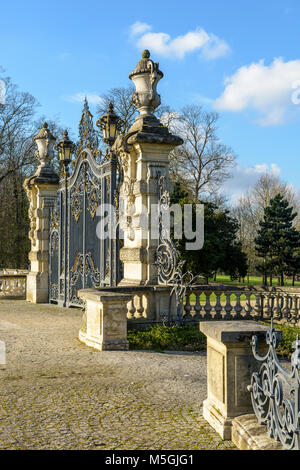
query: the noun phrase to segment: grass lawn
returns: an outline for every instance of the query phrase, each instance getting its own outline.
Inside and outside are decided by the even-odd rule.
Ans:
[[[229,276],[221,275],[217,275],[216,280],[217,281],[214,281],[212,277],[208,280],[211,282],[216,282],[223,284],[229,284],[241,286],[251,285],[256,286],[261,286],[262,284],[262,277],[260,276],[249,276],[249,285],[247,282],[247,276],[245,279],[245,283],[241,283],[240,284],[238,280],[231,280]],[[292,280],[290,279],[285,279],[284,285],[287,286],[292,286]],[[277,278],[273,277],[273,286],[277,287]],[[296,281],[294,286],[300,286],[300,281]]]
[[[199,325],[177,327],[179,326],[167,326],[156,325],[148,327],[145,331],[133,330],[128,330],[128,336],[129,346],[131,350],[150,350],[159,352],[175,350],[176,351],[200,351],[206,349],[206,338],[204,334],[199,331]],[[299,334],[300,337],[300,329],[292,326],[274,324],[274,328],[282,330],[282,341],[278,344],[277,353],[279,357],[290,358],[294,350],[291,346]],[[269,324],[264,322],[265,325]]]
[[[191,326],[184,326],[180,327],[176,326],[172,326],[152,325],[144,331],[134,330],[129,330],[127,335],[130,349],[133,350],[152,350],[162,352],[166,350],[189,351],[198,351],[206,349],[206,338],[204,334],[199,331],[199,325]]]

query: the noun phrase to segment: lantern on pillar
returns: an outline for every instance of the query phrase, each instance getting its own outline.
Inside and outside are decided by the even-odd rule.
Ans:
[[[63,138],[59,141],[56,147],[58,152],[59,160],[66,168],[71,161],[73,150],[74,152],[75,145],[69,138],[67,129],[66,131],[65,129]]]
[[[113,103],[109,102],[107,111],[96,123],[97,127],[98,127],[102,130],[103,138],[104,142],[111,147],[115,141],[121,126],[121,120],[118,115],[114,112]]]

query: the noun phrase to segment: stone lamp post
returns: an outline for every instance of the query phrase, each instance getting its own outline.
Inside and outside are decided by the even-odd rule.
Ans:
[[[64,199],[65,203],[64,218],[63,222],[64,226],[64,230],[63,231],[64,235],[63,239],[64,247],[64,259],[63,263],[64,269],[64,286],[67,286],[67,244],[69,235],[68,228],[68,210],[69,206],[68,201],[68,187],[69,167],[72,157],[72,155],[75,149],[75,145],[69,138],[67,129],[66,131],[65,129],[63,138],[60,140],[56,146],[58,153],[59,160],[64,168]],[[64,307],[66,306],[67,296],[67,290],[65,287],[64,292],[64,299],[62,305]]]
[[[42,128],[34,138],[37,148],[36,156],[40,163],[35,174],[29,178],[25,180],[24,185],[29,201],[29,213],[30,225],[29,238],[31,242],[31,250],[29,254],[29,259],[31,264],[30,271],[27,277],[26,299],[34,303],[39,303],[48,302],[48,260],[49,238],[49,210],[54,204],[59,183],[59,178],[51,165],[51,161],[53,158],[53,148],[56,140],[48,128],[47,123],[44,123]]]
[[[148,50],[143,50],[142,58],[128,77],[134,82],[136,90],[133,94],[132,101],[140,113],[126,135],[118,137],[114,146],[119,155],[124,175],[123,183],[120,189],[121,199],[124,203],[124,217],[121,227],[124,233],[124,245],[120,253],[124,266],[124,278],[120,284],[125,285],[157,285],[157,270],[155,264],[155,254],[158,244],[158,240],[152,237],[150,232],[151,206],[158,203],[158,179],[164,175],[168,181],[169,154],[175,147],[183,143],[181,138],[170,133],[168,129],[155,117],[154,112],[161,102],[160,96],[157,92],[157,85],[164,75],[159,69],[159,64],[152,61]],[[145,216],[148,221],[145,229]]]
[[[110,147],[113,145],[120,129],[121,124],[121,120],[118,115],[114,111],[114,107],[112,102],[109,102],[107,112],[96,122],[96,126],[100,128],[102,132],[103,136],[103,141]]]

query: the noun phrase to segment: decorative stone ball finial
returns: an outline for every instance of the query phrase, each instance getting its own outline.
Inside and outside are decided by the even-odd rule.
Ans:
[[[142,52],[142,58],[145,59],[149,59],[151,54],[150,55],[150,51],[146,49]]]
[[[159,64],[153,62],[150,58],[150,51],[146,49],[142,52],[142,58],[138,63],[136,67],[132,73],[130,73],[129,78],[134,82],[136,90],[132,96],[132,101],[142,117],[147,116],[152,116],[155,109],[160,105],[161,101],[160,96],[157,92],[156,88],[159,81],[163,76],[163,74],[159,69]]]

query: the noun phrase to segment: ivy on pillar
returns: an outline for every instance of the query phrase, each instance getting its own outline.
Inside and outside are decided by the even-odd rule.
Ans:
[[[25,180],[24,185],[29,201],[29,211],[30,225],[29,238],[31,242],[31,250],[29,254],[30,267],[30,271],[27,277],[26,299],[34,303],[41,303],[48,302],[48,260],[49,238],[49,210],[53,206],[55,201],[59,183],[59,178],[51,165],[51,161],[53,157],[53,148],[56,139],[51,133],[46,122],[42,128],[34,138],[38,148],[35,154],[40,163],[37,170],[34,175]]]

